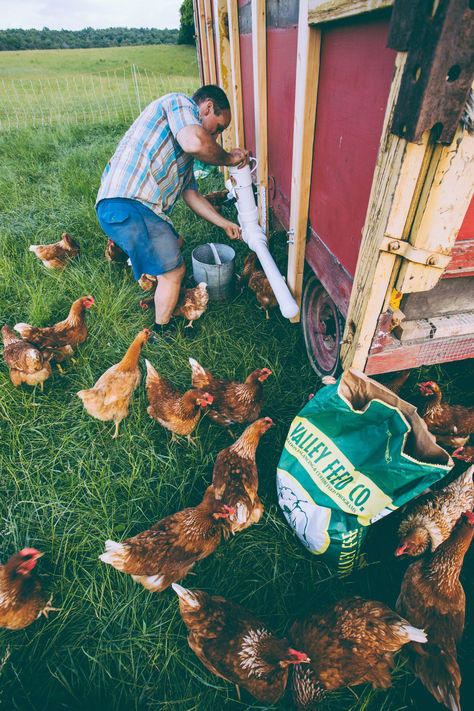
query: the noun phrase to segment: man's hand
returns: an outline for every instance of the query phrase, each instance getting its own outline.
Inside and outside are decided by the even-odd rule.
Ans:
[[[250,151],[246,149],[234,148],[228,153],[231,157],[231,162],[227,165],[236,166],[240,168],[245,166],[249,164],[250,156]]]
[[[241,239],[241,231],[239,226],[223,217],[197,190],[191,189],[187,189],[182,192],[182,197],[185,202],[196,214],[223,229],[230,239]]]
[[[241,230],[240,226],[236,224],[226,220],[226,224],[220,226],[225,230],[226,234],[230,239],[235,240],[233,239],[241,240]]]

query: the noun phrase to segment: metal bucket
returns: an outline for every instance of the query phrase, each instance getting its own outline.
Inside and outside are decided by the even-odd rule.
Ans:
[[[192,255],[193,276],[196,283],[204,281],[208,284],[208,292],[210,301],[217,302],[222,301],[232,296],[234,280],[234,271],[235,251],[229,245],[214,243],[208,243],[198,246],[193,250]]]

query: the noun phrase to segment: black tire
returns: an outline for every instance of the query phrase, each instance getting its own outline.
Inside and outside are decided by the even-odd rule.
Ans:
[[[340,350],[344,329],[344,319],[329,295],[315,275],[311,273],[305,279],[302,298],[302,326],[307,353],[312,367],[320,377],[327,376],[337,377],[341,371],[340,360]]]

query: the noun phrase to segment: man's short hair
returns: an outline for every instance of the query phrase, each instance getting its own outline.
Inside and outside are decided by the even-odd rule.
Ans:
[[[215,114],[218,115],[223,111],[230,110],[230,104],[224,91],[219,87],[210,83],[209,85],[205,85],[198,89],[192,96],[192,98],[198,106],[206,100],[212,100]]]

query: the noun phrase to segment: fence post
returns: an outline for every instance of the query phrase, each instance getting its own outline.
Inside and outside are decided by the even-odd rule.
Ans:
[[[137,96],[138,110],[140,114],[141,112],[141,104],[139,91],[135,64],[132,64],[132,67],[133,77],[135,85]]]

